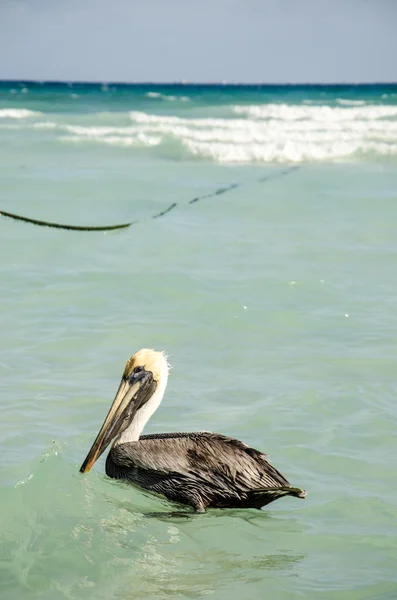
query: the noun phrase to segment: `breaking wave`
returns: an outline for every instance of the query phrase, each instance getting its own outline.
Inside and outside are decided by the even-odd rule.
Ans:
[[[362,106],[360,101],[354,101],[353,107],[336,107],[325,105],[316,106],[304,105],[274,104],[242,106],[233,106],[234,112],[240,115],[246,115],[252,118],[261,120],[276,119],[285,121],[306,120],[325,123],[340,122],[349,122],[357,120],[365,121],[387,117],[393,117],[397,118],[397,105],[368,105]],[[360,102],[359,106],[355,102]]]
[[[180,96],[163,94],[159,92],[155,92],[151,91],[146,93],[146,97],[154,99],[157,99],[164,100],[172,102],[176,101],[187,102],[190,100],[189,97],[185,96]]]
[[[38,111],[34,111],[24,108],[20,109],[14,108],[4,108],[0,110],[0,118],[9,119],[22,119],[42,116],[42,113]]]
[[[221,118],[192,118],[151,114],[135,111],[129,113],[130,125],[119,127],[94,126],[90,127],[67,127],[71,136],[62,138],[75,142],[93,142],[123,147],[138,146],[165,148],[178,148],[189,156],[224,163],[327,161],[350,159],[368,154],[382,156],[397,156],[397,106],[354,105],[347,107],[270,104],[268,105],[231,106],[230,114]]]
[[[159,156],[174,159],[196,159],[224,163],[290,163],[377,159],[397,157],[397,105],[372,104],[338,98],[335,105],[269,103],[265,104],[235,105],[202,108],[198,111],[187,104],[184,109],[173,109],[173,114],[156,114],[140,111],[67,115],[46,114],[26,109],[5,108],[0,110],[0,116],[3,120],[0,128],[26,129],[36,131],[36,135],[45,135],[62,143],[105,145],[134,150],[144,149]]]

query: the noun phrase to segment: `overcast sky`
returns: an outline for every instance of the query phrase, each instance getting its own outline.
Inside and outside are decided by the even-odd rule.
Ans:
[[[397,0],[0,0],[0,79],[14,79],[102,81],[187,81],[213,82],[225,80],[231,82],[346,82],[397,81]]]

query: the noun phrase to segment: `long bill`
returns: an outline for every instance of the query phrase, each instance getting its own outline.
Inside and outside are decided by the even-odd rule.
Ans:
[[[122,379],[114,400],[99,432],[80,469],[80,472],[85,473],[89,471],[97,460],[106,449],[112,440],[129,426],[137,411],[147,400],[148,392],[152,386],[152,377],[141,377],[137,382],[132,378]],[[150,375],[147,371],[145,375]]]

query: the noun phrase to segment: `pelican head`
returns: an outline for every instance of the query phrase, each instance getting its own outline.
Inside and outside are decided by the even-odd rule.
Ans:
[[[137,352],[127,361],[121,381],[115,397],[103,424],[87,456],[80,469],[82,473],[88,472],[113,439],[124,433],[125,441],[131,441],[138,439],[144,425],[159,405],[163,396],[167,382],[169,365],[163,352],[159,352],[149,349],[142,349]]]

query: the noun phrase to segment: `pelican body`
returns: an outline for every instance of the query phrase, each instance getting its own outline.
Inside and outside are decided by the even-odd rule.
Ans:
[[[160,404],[167,386],[169,365],[163,353],[142,348],[128,360],[115,398],[102,426],[80,470],[86,473],[113,440],[106,462],[106,474],[110,477],[129,482],[152,492],[160,494],[172,501],[191,506],[197,512],[204,512],[208,507],[223,508],[260,508],[286,495],[306,498],[306,492],[299,488],[292,487],[285,477],[270,464],[264,454],[240,441],[223,435],[209,432],[171,433],[141,435],[145,425]]]

